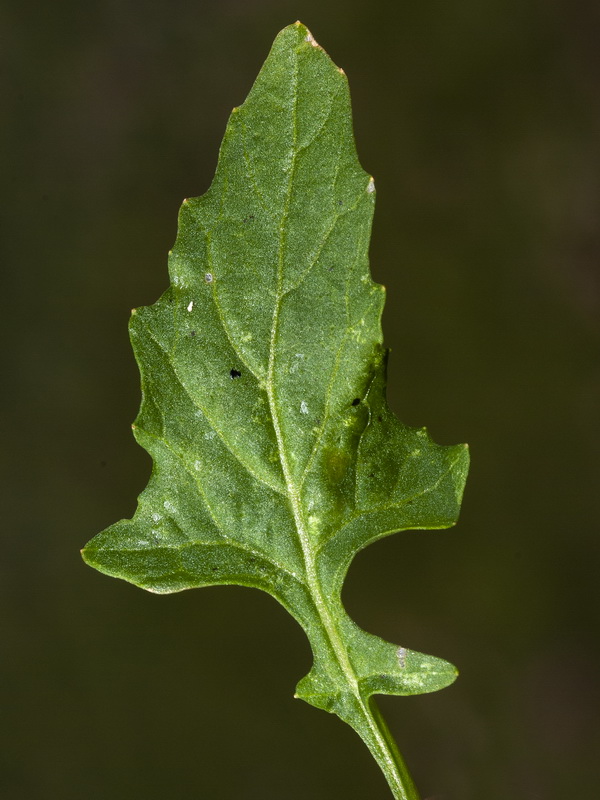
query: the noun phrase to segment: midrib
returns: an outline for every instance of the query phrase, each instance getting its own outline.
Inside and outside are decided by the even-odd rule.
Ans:
[[[267,384],[267,391],[269,406],[277,441],[279,458],[293,513],[297,533],[302,549],[307,585],[323,627],[326,632],[340,667],[355,695],[360,698],[358,680],[338,631],[334,620],[323,596],[317,575],[313,551],[304,521],[299,491],[292,477],[286,453],[274,387],[275,354],[283,289],[283,275],[287,220],[298,151],[297,142],[297,102],[298,68],[297,60],[294,60],[294,68],[292,76],[292,140],[291,155],[286,192],[279,229],[277,280],[277,288],[271,330]]]
[[[340,669],[359,706],[363,720],[379,748],[380,756],[388,765],[388,769],[395,772],[395,766],[385,739],[360,691],[358,678],[334,619],[322,592],[316,569],[314,554],[304,521],[300,492],[293,479],[286,454],[274,388],[275,352],[278,333],[280,309],[283,292],[283,275],[286,228],[297,155],[297,100],[298,66],[295,60],[292,81],[293,100],[292,119],[292,151],[286,192],[279,230],[277,279],[277,288],[271,330],[268,371],[266,386],[270,412],[276,436],[279,457],[286,486],[303,555],[307,586],[320,620]]]

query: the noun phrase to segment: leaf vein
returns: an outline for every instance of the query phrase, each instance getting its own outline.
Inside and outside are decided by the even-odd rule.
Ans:
[[[274,214],[270,212],[268,204],[259,188],[256,178],[256,172],[249,152],[247,146],[247,128],[242,115],[238,115],[241,128],[241,134],[244,158],[247,168],[247,174],[258,200],[259,204],[267,216],[274,222],[276,218]]]
[[[405,498],[398,502],[387,503],[358,510],[347,519],[341,527],[333,531],[327,536],[323,537],[319,543],[317,549],[319,551],[329,542],[341,534],[354,522],[362,517],[366,517],[384,511],[400,508],[417,499],[435,490],[446,476],[450,474],[462,456],[460,452],[456,458],[452,460],[447,469],[442,472],[434,482],[412,496]]]
[[[199,410],[203,415],[212,429],[218,436],[221,441],[226,448],[249,474],[255,479],[277,493],[285,496],[285,492],[282,487],[276,485],[263,476],[256,472],[256,470],[248,464],[241,454],[228,442],[222,431],[216,424],[206,410],[191,393],[179,375],[175,367],[170,360],[167,352],[160,341],[156,338],[148,325],[144,323],[147,333],[163,354],[169,367],[172,371],[175,378],[190,401],[195,409]]]
[[[167,441],[144,429],[144,433],[162,443],[181,463],[183,467],[196,486],[198,492],[216,528],[226,541],[233,546],[241,548],[254,555],[260,556],[277,568],[289,574],[293,577],[298,577],[286,567],[274,560],[268,555],[260,551],[255,551],[245,543],[237,539],[232,538],[217,517],[206,495],[205,491],[199,478],[187,463],[185,457],[171,446]],[[193,541],[187,533],[186,535],[192,544]]]

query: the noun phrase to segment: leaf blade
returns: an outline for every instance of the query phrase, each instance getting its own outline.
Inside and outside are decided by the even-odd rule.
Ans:
[[[82,552],[87,564],[161,594],[198,586],[233,583],[260,588],[274,595],[304,627],[313,648],[314,667],[298,686],[296,695],[317,706],[335,711],[365,738],[364,707],[371,694],[412,694],[441,688],[454,680],[457,671],[445,661],[393,645],[359,629],[347,616],[339,597],[346,572],[355,552],[395,530],[450,527],[457,519],[469,459],[465,447],[438,447],[425,432],[404,427],[390,412],[385,401],[385,362],[381,330],[384,289],[370,279],[368,248],[375,196],[373,179],[360,167],[354,143],[347,79],[299,23],[281,32],[246,102],[232,113],[222,145],[215,179],[205,195],[183,203],[177,240],[169,259],[171,287],[156,304],[133,313],[129,330],[142,378],[143,401],[133,432],[154,460],[153,473],[133,519],[119,522],[94,538]]]

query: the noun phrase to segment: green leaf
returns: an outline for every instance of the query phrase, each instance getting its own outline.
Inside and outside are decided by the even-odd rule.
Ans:
[[[425,429],[406,428],[388,409],[385,398],[386,357],[380,328],[385,289],[370,279],[368,247],[375,196],[373,179],[360,167],[355,149],[347,80],[302,24],[297,23],[281,31],[245,103],[231,113],[214,180],[206,195],[183,202],[176,243],[169,257],[170,287],[155,305],[134,310],[129,332],[142,377],[143,401],[134,428],[135,438],[153,457],[153,473],[132,520],[122,520],[95,537],[82,552],[87,564],[159,594],[220,583],[257,587],[273,595],[305,629],[314,655],[313,668],[297,685],[297,696],[342,718],[358,731],[381,764],[385,728],[368,703],[372,694],[409,695],[437,690],[453,682],[457,671],[447,662],[386,642],[358,628],[346,614],[339,595],[349,565],[357,551],[391,532],[420,528],[445,528],[456,523],[468,464],[466,446],[442,447],[432,442]]]

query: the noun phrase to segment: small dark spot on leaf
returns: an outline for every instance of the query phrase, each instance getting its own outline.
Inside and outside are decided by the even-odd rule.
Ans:
[[[196,337],[196,332],[197,331],[193,330],[190,332],[190,336],[194,337],[195,335]]]
[[[341,200],[339,200],[338,203],[339,206],[342,206],[343,205],[343,201]]]
[[[256,219],[254,215],[249,215],[243,219],[243,222],[246,223],[251,220],[252,220]]]
[[[214,566],[211,568],[212,572],[218,572],[219,568],[216,566]]]
[[[230,375],[231,379],[235,379],[241,377],[241,372],[233,368],[230,371]]]
[[[359,405],[360,401],[360,398],[356,398],[352,401],[351,405],[355,407],[355,406]]]
[[[379,422],[382,422],[382,416],[380,415],[379,414],[377,418]]]
[[[370,474],[369,472],[369,477],[372,478],[374,478],[374,474],[372,471]]]

